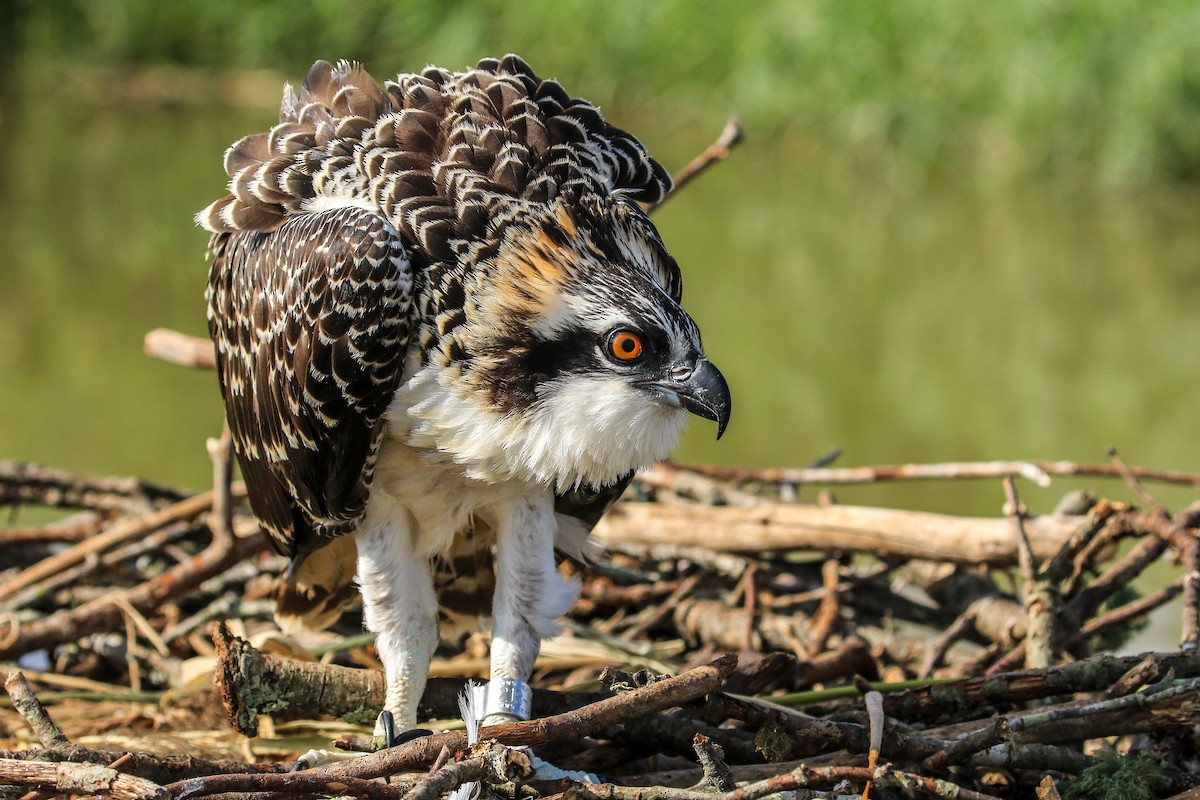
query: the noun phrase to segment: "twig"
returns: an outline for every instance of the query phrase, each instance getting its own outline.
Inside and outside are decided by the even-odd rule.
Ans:
[[[143,613],[148,613],[170,598],[176,597],[240,561],[264,550],[266,545],[261,536],[245,537],[223,546],[218,542],[186,561],[175,564],[164,573],[129,590],[126,597],[131,606]],[[22,625],[16,635],[0,647],[0,660],[12,659],[27,652],[53,646],[100,630],[112,630],[121,624],[122,612],[117,606],[107,605],[60,610],[40,619]]]
[[[1115,446],[1110,445],[1106,449],[1106,453],[1110,458],[1114,468],[1138,498],[1157,513],[1163,516],[1170,516],[1168,510],[1152,495],[1142,485],[1137,476],[1120,456]]]
[[[678,171],[673,177],[673,186],[670,192],[663,196],[658,203],[645,209],[649,212],[658,210],[663,204],[677,193],[692,180],[713,165],[727,157],[732,149],[744,139],[744,131],[740,119],[736,116],[732,116],[727,121],[717,140],[702,153]]]
[[[737,657],[726,655],[707,665],[667,679],[602,700],[580,709],[551,717],[484,728],[480,731],[480,739],[494,739],[508,745],[535,745],[553,741],[572,741],[597,733],[625,720],[682,704],[716,691],[724,680],[736,667]],[[438,755],[442,747],[447,746],[456,751],[465,747],[466,735],[461,730],[424,737],[398,747],[357,758],[349,762],[318,767],[313,770],[335,775],[375,777],[430,764]]]
[[[1143,685],[1155,681],[1159,676],[1159,665],[1151,654],[1134,666],[1104,691],[1102,698],[1107,699],[1123,696],[1131,693]]]
[[[12,672],[7,677],[4,686],[15,709],[20,713],[45,748],[60,747],[71,744],[67,738],[42,705],[23,674],[19,672]]]
[[[1043,487],[1049,485],[1050,476],[1124,478],[1123,473],[1111,464],[1084,464],[1066,461],[1031,460],[1010,462],[974,462],[895,465],[834,469],[755,469],[693,464],[675,464],[678,468],[691,470],[714,478],[735,481],[755,481],[772,484],[785,483],[823,485],[852,484],[904,480],[936,480],[995,479],[1010,475],[1023,477]],[[1191,486],[1200,489],[1200,474],[1128,467],[1128,473],[1139,480]]]
[[[756,623],[758,615],[758,592],[755,579],[757,568],[752,564],[743,575],[742,583],[744,596],[744,620],[742,628],[742,651],[750,651],[756,649],[754,645]]]
[[[840,607],[838,592],[841,565],[837,559],[831,558],[825,561],[822,566],[823,591],[819,606],[812,619],[810,634],[811,640],[808,647],[815,653],[823,650],[838,618]]]
[[[651,503],[618,502],[598,524],[594,533],[600,543],[707,547],[716,550],[759,553],[765,550],[802,550],[868,552],[879,555],[1006,567],[1016,563],[1017,552],[1009,519],[957,517],[932,513],[849,506],[822,507],[768,502],[752,508],[734,507],[665,506]],[[1087,517],[1037,516],[1025,521],[1037,557],[1051,558],[1081,525],[1087,525]]]
[[[1049,666],[1053,661],[1058,648],[1057,623],[1057,598],[1044,573],[1039,570],[1025,526],[1025,511],[1021,505],[1014,480],[1011,476],[1004,476],[1003,483],[1007,504],[1006,511],[1012,519],[1018,547],[1019,563],[1023,580],[1024,607],[1028,618],[1026,640],[1025,667],[1033,669]]]
[[[215,369],[215,356],[212,342],[207,339],[190,336],[170,329],[159,328],[150,331],[144,336],[143,349],[146,355],[174,364],[191,368],[208,369]]]
[[[0,586],[0,600],[12,598],[20,591],[83,561],[90,555],[101,552],[174,522],[193,519],[208,510],[212,506],[213,498],[212,492],[205,492],[175,503],[163,509],[150,514],[116,523],[103,532],[80,543],[58,555],[52,556],[22,571],[19,575]]]
[[[92,749],[74,744],[56,748],[37,748],[18,751],[0,751],[0,758],[25,761],[59,762],[67,761],[105,766],[115,763],[119,759],[126,758],[121,765],[121,771],[160,784],[173,782],[199,775],[255,773],[280,773],[283,767],[275,764],[248,764],[240,761],[222,760],[217,761],[178,755],[156,755],[148,753]]]
[[[1184,596],[1181,625],[1181,650],[1193,651],[1200,647],[1200,541],[1193,530],[1189,546],[1185,549],[1183,561],[1186,570],[1184,578]]]
[[[1111,630],[1127,626],[1131,621],[1139,618],[1170,601],[1182,592],[1184,578],[1180,577],[1171,584],[1153,593],[1109,611],[1089,621],[1066,639],[1064,647],[1069,649],[1078,646],[1093,637],[1101,635]]]
[[[400,800],[410,784],[405,783],[387,784],[359,778],[322,776],[309,770],[286,774],[236,774],[214,775],[191,778],[164,786],[169,797],[181,800],[230,793],[248,794],[257,797],[259,793],[284,790],[288,793],[319,793],[324,795],[347,796],[369,800]]]
[[[1040,670],[1025,670],[939,683],[928,688],[885,695],[885,709],[888,716],[909,721],[939,716],[962,716],[990,703],[1014,703],[1051,696],[1102,691],[1150,655],[1157,662],[1161,673],[1173,670],[1176,675],[1183,678],[1200,676],[1200,653],[1168,652],[1122,657],[1106,654]]]
[[[694,749],[698,760],[703,770],[703,785],[719,792],[728,792],[736,788],[736,781],[730,768],[725,762],[725,755],[721,746],[702,734],[696,734],[693,740]]]
[[[924,659],[917,673],[922,677],[932,677],[938,666],[951,646],[962,637],[964,633],[973,627],[978,608],[973,604],[961,614],[931,643]]]
[[[136,478],[86,477],[32,463],[2,460],[0,464],[0,505],[31,504],[68,508],[75,508],[136,514],[146,512],[158,501],[177,501],[184,497],[177,491],[142,481]]]
[[[1003,742],[1010,737],[1010,727],[1007,719],[1003,717],[996,717],[991,722],[976,730],[958,737],[944,749],[939,751],[925,760],[922,766],[934,772],[941,772],[950,766],[966,763],[974,755]]]
[[[508,748],[494,741],[483,741],[471,747],[467,758],[447,765],[440,770],[424,777],[405,795],[405,800],[433,800],[469,782],[482,781],[499,784],[528,780],[534,774],[534,768],[528,756],[520,751]]]
[[[118,800],[152,800],[172,797],[163,787],[141,778],[121,773],[109,768],[93,764],[60,763],[52,764],[0,758],[0,784],[6,784],[52,790],[56,793],[97,795]]]

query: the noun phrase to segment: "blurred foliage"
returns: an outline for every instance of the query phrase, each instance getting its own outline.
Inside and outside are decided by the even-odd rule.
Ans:
[[[208,68],[274,68],[298,79],[315,57],[361,59],[378,76],[434,63],[456,68],[510,50],[592,99],[669,108],[711,125],[731,111],[739,111],[757,134],[789,130],[810,138],[826,157],[846,157],[870,169],[890,166],[928,174],[969,168],[1005,178],[1044,172],[1080,174],[1118,185],[1200,183],[1200,5],[1192,0],[1021,0],[984,4],[945,0],[887,4],[871,0],[764,0],[742,4],[636,0],[532,2],[525,0],[171,0],[7,0],[0,14],[0,57],[11,67],[68,63],[138,65],[167,63]]]

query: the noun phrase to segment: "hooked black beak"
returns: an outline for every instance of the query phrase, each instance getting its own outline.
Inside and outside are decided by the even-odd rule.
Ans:
[[[657,382],[652,385],[668,398],[690,412],[704,418],[718,423],[717,439],[721,438],[730,418],[731,402],[730,390],[721,372],[708,359],[700,358],[693,367],[682,367],[674,369],[667,380]]]

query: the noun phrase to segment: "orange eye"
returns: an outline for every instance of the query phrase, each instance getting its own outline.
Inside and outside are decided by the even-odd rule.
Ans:
[[[641,339],[637,334],[627,330],[620,330],[611,335],[609,342],[609,349],[612,356],[619,361],[629,363],[639,360],[643,353],[643,344]]]

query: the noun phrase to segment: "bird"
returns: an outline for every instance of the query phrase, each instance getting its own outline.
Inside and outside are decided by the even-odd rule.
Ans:
[[[682,273],[645,210],[669,193],[672,178],[635,137],[609,123],[598,109],[511,54],[455,72],[433,66],[378,84],[360,63],[316,61],[297,90],[285,84],[278,124],[235,141],[223,155],[229,191],[194,217],[210,234],[207,315],[229,430],[253,512],[275,549],[290,559],[276,599],[280,624],[326,625],[361,592],[365,627],[375,634],[387,692],[375,734],[418,731],[418,706],[439,637],[479,607],[491,614],[490,679],[480,691],[484,724],[529,719],[533,662],[579,594],[579,581],[558,571],[558,557],[587,560],[589,532],[639,468],[668,456],[691,414],[716,422],[719,439],[731,416],[730,386],[704,353],[697,323],[681,308]]]

